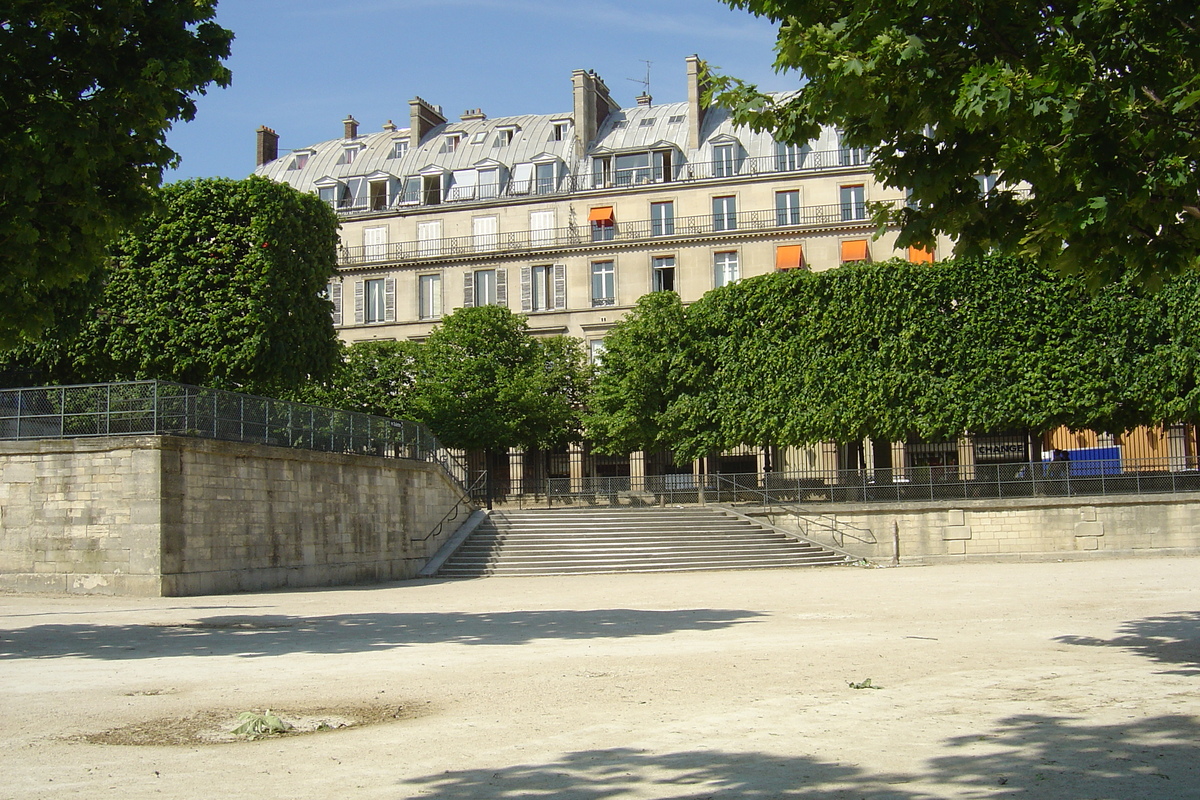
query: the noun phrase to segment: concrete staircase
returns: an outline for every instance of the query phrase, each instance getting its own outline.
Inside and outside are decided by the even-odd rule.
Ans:
[[[574,509],[494,511],[435,573],[440,577],[479,577],[491,575],[555,575],[584,573],[649,572],[771,568],[845,564],[849,558],[817,545],[795,539],[751,521],[707,507],[655,509]]]

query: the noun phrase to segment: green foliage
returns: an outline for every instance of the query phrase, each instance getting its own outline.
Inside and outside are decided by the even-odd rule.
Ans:
[[[164,169],[177,162],[177,155],[165,145],[165,135],[173,121],[193,119],[194,97],[212,82],[225,87],[231,78],[220,61],[229,55],[232,33],[211,22],[217,0],[104,0],[8,0],[0,21],[0,238],[0,295],[5,301],[0,314],[0,347],[9,347],[37,334],[70,311],[70,300],[59,293],[75,291],[102,267],[108,243],[149,209]]]
[[[213,179],[189,181],[164,187],[158,193],[159,209],[113,245],[111,262],[98,297],[94,299],[76,333],[62,325],[39,345],[28,345],[4,356],[7,364],[39,363],[43,371],[56,380],[92,381],[155,378],[272,395],[328,373],[337,364],[338,346],[324,292],[328,281],[336,272],[337,220],[332,210],[314,196],[259,177],[243,180]]]
[[[666,446],[687,460],[737,445],[803,445],[822,441],[944,439],[968,431],[987,433],[1016,429],[1088,428],[1118,432],[1143,424],[1200,420],[1200,274],[1173,278],[1160,292],[1149,294],[1129,279],[1092,294],[1080,279],[1060,276],[1017,259],[993,256],[921,266],[898,261],[849,265],[825,273],[787,271],[760,276],[713,291],[685,310],[661,298],[656,307],[638,309],[610,333],[591,402],[588,431],[608,451]]]
[[[724,0],[728,4],[779,23],[775,66],[781,71],[796,71],[805,78],[795,94],[775,100],[734,79],[712,75],[716,97],[741,122],[798,144],[814,137],[821,123],[839,126],[849,146],[875,148],[875,175],[886,184],[911,190],[911,208],[876,211],[877,221],[901,225],[900,245],[932,243],[938,231],[957,237],[957,254],[974,257],[996,246],[1067,273],[1085,274],[1093,287],[1126,274],[1149,286],[1200,265],[1200,77],[1195,68],[1200,46],[1195,4],[1184,0],[1088,0],[1062,5],[896,0],[821,3],[814,0]],[[1029,195],[1005,190],[982,196],[976,175],[1000,174],[1008,185],[1029,184]]]
[[[412,416],[410,395],[416,378],[420,344],[408,341],[365,341],[351,344],[343,350],[340,363],[327,380],[304,385],[294,396],[297,400],[315,405],[356,411],[393,418],[403,418]]]
[[[501,306],[482,306],[459,309],[442,320],[419,350],[417,377],[410,393],[412,414],[428,425],[446,445],[471,450],[500,451],[509,447],[538,448],[554,447],[579,438],[578,408],[587,382],[587,368],[579,341],[562,337],[538,340],[529,334],[526,320]]]

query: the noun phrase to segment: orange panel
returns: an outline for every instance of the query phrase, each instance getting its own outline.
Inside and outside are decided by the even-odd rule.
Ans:
[[[788,269],[802,268],[804,266],[802,249],[802,245],[786,245],[777,247],[776,268],[781,270]]]
[[[912,245],[908,250],[908,257],[910,262],[915,263],[932,263],[934,260],[934,253]]]
[[[589,218],[589,222],[613,222],[614,218],[613,207],[598,207],[590,209]]]
[[[844,240],[841,246],[841,262],[864,261],[868,260],[868,240],[864,239]]]

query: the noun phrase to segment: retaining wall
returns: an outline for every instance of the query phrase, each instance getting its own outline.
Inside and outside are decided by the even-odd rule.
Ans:
[[[146,437],[0,442],[0,587],[9,590],[174,596],[385,581],[412,577],[454,528],[424,542],[412,541],[431,532],[460,496],[449,477],[436,465],[419,461],[336,454],[180,437]]]
[[[783,513],[768,515],[773,524],[819,542],[834,544],[856,556],[887,564],[897,559],[902,565],[960,560],[1027,560],[1072,559],[1099,556],[1200,554],[1200,492],[1174,494],[1114,495],[1103,497],[1038,497],[1002,500],[936,501],[900,505],[877,503],[849,504],[817,513]],[[831,521],[836,521],[837,535],[828,529]]]

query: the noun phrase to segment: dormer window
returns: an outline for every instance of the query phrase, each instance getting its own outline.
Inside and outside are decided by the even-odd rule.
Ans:
[[[645,118],[639,122],[640,127],[652,127],[656,122],[656,118]]]
[[[681,114],[679,115],[673,115],[668,118],[668,124],[678,124],[682,123],[686,121],[686,115]]]
[[[348,165],[353,163],[362,148],[358,146],[353,147],[345,147],[336,165]]]
[[[496,131],[496,135],[493,143],[493,147],[506,147],[512,143],[516,128],[501,128]]]
[[[298,152],[294,154],[288,168],[289,171],[304,169],[308,163],[311,153],[307,152]]]
[[[568,121],[554,121],[552,124],[551,141],[563,141],[567,138],[571,123]]]
[[[409,147],[409,141],[406,139],[398,139],[393,142],[393,147],[390,158],[400,158],[407,154]]]
[[[444,136],[443,144],[440,152],[444,154],[455,153],[462,142],[464,136],[460,133],[451,133]]]

